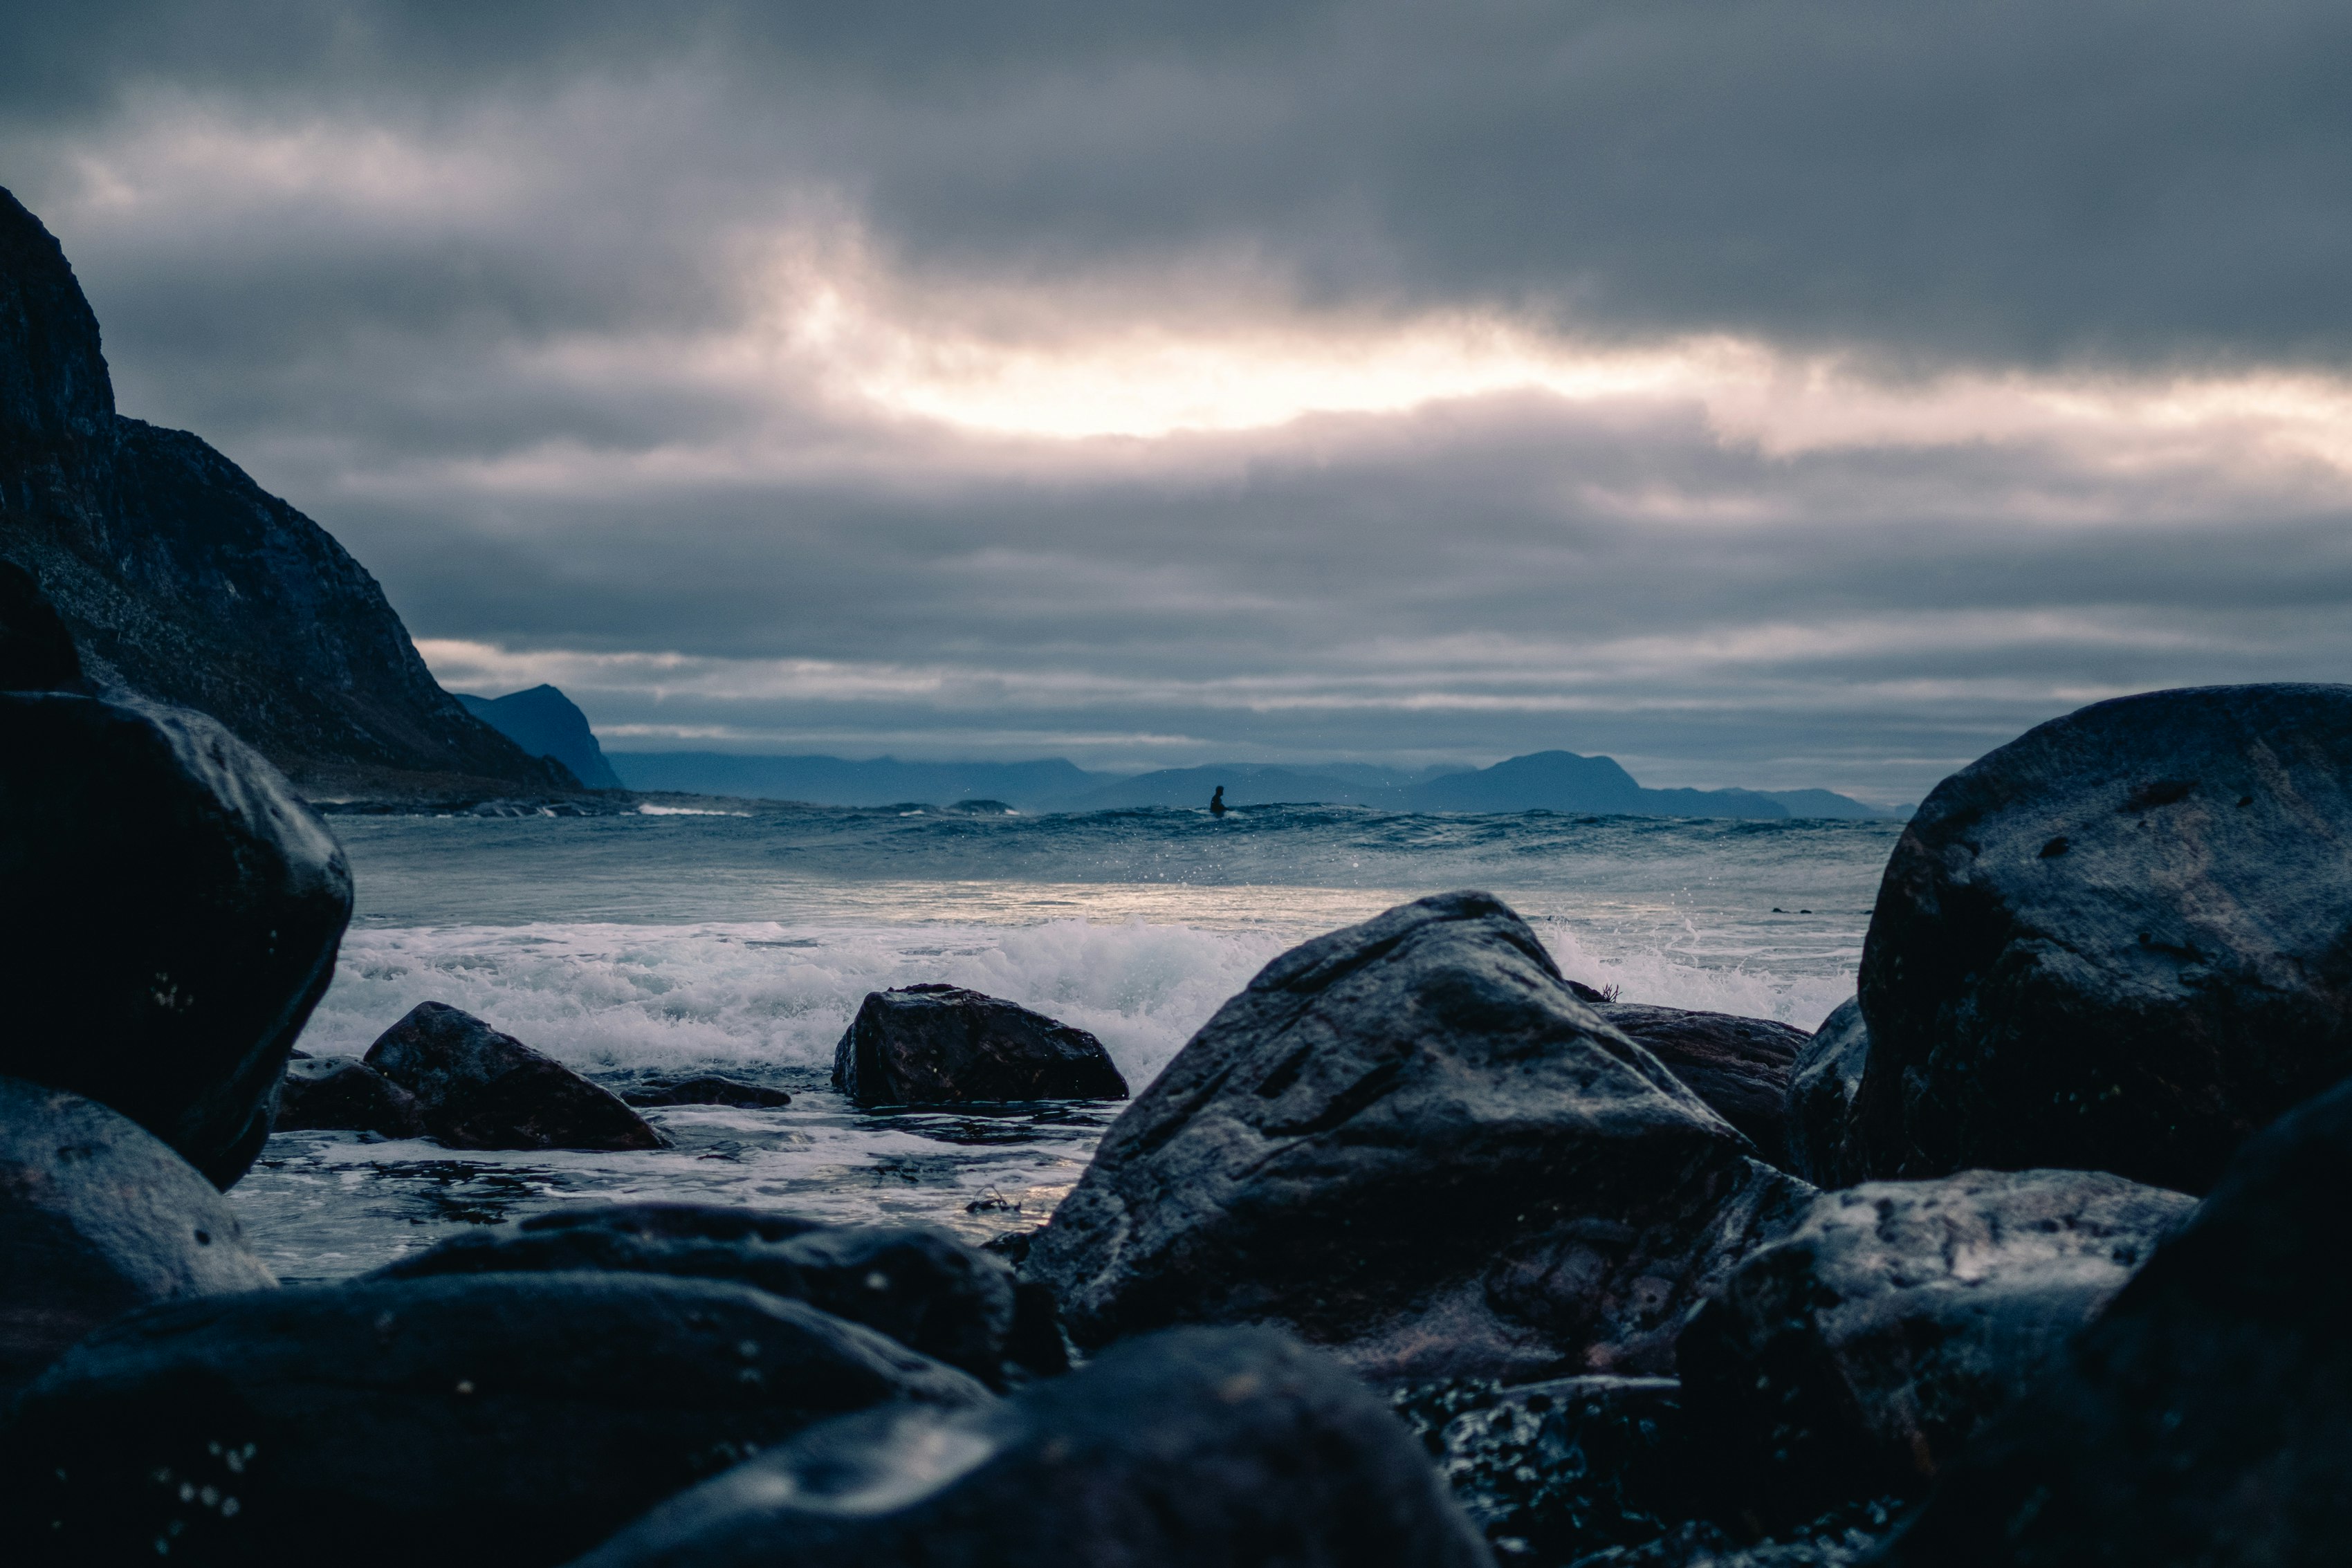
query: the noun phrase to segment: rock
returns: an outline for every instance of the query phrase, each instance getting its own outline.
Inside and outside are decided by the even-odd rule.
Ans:
[[[1846,1568],[1860,1562],[1884,1531],[1836,1520],[1822,1531],[1806,1533],[1791,1541],[1738,1545],[1729,1532],[1705,1521],[1690,1521],[1642,1546],[1615,1548],[1576,1560],[1569,1568]]]
[[[0,691],[84,691],[88,689],[71,639],[53,608],[46,601],[30,572],[0,559]]]
[[[290,1062],[281,1090],[274,1127],[276,1131],[310,1130],[345,1130],[373,1132],[392,1138],[421,1137],[427,1129],[417,1098],[359,1060],[348,1058],[307,1058]]]
[[[1873,1044],[1854,1123],[1869,1176],[1927,1177],[1966,1168],[2090,1167],[2191,1193],[2206,1191],[2242,1138],[2352,1071],[2352,686],[2278,685],[2162,692],[2104,702],[2040,727],[1944,781],[1914,816],[1889,861],[1865,944],[1859,988]]]
[[[142,1306],[182,1297],[268,1288],[276,1281],[244,1242],[238,1221],[217,1190],[179,1155],[129,1119],[84,1097],[14,1079],[0,1078],[0,1406],[21,1385],[100,1324]]]
[[[1386,1380],[1667,1371],[1680,1318],[1812,1192],[1750,1157],[1750,1145],[1651,1056],[1572,997],[1535,934],[1491,894],[1461,893],[1420,900],[1280,956],[1213,1017],[1104,1136],[1092,1165],[1031,1248],[1023,1273],[1053,1288],[1074,1338],[1085,1347],[1176,1322],[1276,1322],[1336,1352],[1362,1376]]]
[[[2096,1172],[1968,1173],[1927,1183],[1872,1183],[1819,1197],[1790,1237],[1750,1256],[1691,1321],[1677,1346],[1689,1419],[1718,1456],[1708,1469],[1736,1483],[1735,1504],[1785,1526],[1855,1497],[1917,1493],[1987,1422],[2015,1404],[2194,1205],[2194,1199]]]
[[[570,773],[535,759],[466,711],[436,685],[374,579],[327,533],[194,435],[118,416],[97,322],[58,243],[13,196],[0,190],[0,557],[30,572],[71,638],[85,674],[107,692],[179,705],[212,716],[316,795],[362,788],[413,793],[494,787],[572,789]]]
[[[364,1063],[415,1096],[429,1135],[455,1148],[644,1150],[666,1146],[662,1136],[615,1095],[471,1015],[441,1002],[420,1003],[372,1044]]]
[[[1810,1039],[1803,1030],[1770,1019],[1603,1000],[1593,1010],[1657,1058],[1723,1118],[1748,1136],[1768,1162],[1787,1168],[1787,1106],[1790,1067]]]
[[[1017,1313],[1013,1270],[998,1259],[928,1226],[827,1226],[792,1217],[698,1205],[647,1203],[561,1210],[507,1225],[460,1232],[425,1252],[389,1265],[374,1278],[413,1278],[459,1273],[627,1270],[732,1281],[799,1301],[887,1334],[911,1348],[998,1385],[1011,1351]]]
[[[527,1568],[566,1562],[657,1500],[824,1418],[889,1401],[958,1406],[988,1398],[977,1383],[867,1330],[738,1284],[646,1276],[573,1274],[427,1279],[282,1290],[150,1309],[85,1341],[24,1393],[0,1438],[6,1534],[40,1562],[79,1564],[169,1560],[261,1568],[320,1563]]]
[[[1007,1001],[948,985],[926,984],[869,994],[837,1047],[832,1083],[859,1103],[924,1104],[1045,1099],[1125,1099],[1129,1088],[1097,1037]]]
[[[1613,1546],[1647,1542],[1665,1529],[1690,1490],[1678,1383],[1674,1379],[1579,1377],[1507,1387],[1484,1379],[1415,1385],[1398,1391],[1393,1406],[1437,1462],[1441,1475],[1502,1563],[1559,1563]]]
[[[2346,1302],[2352,1300],[2352,1207],[2345,1203],[2347,1149],[2352,1149],[2352,1082],[2296,1110],[2245,1144],[2188,1223],[2167,1240],[2027,1399],[1986,1431],[1946,1470],[1933,1494],[1876,1562],[1887,1568],[2014,1568],[2053,1563],[2132,1564],[2134,1568],[2226,1568],[2340,1563],[2352,1534],[2352,1338],[2345,1331]]]
[[[1851,998],[1832,1011],[1801,1051],[1790,1070],[1785,1120],[1790,1158],[1789,1170],[1821,1187],[1843,1186],[1862,1179],[1859,1151],[1853,1145],[1851,1119],[1869,1057],[1869,1033],[1857,998]]]
[[[586,789],[614,791],[625,788],[605,757],[583,713],[558,687],[544,684],[493,699],[460,693],[451,695],[470,713],[514,742],[528,755],[551,758],[564,766]]]
[[[183,710],[59,693],[0,693],[0,874],[15,914],[0,963],[10,998],[8,1028],[0,1033],[0,1072],[95,1098],[144,1125],[224,1188],[242,1176],[262,1146],[289,1050],[330,979],[352,898],[350,871],[335,838],[268,764],[210,718]]]
[[[694,1104],[716,1104],[740,1108],[780,1108],[793,1103],[790,1092],[746,1083],[718,1075],[699,1075],[684,1078],[652,1078],[622,1092],[625,1103],[644,1108]]]
[[[742,1568],[790,1562],[797,1568],[907,1568],[953,1563],[1121,1564],[1121,1568],[1474,1568],[1487,1562],[1484,1548],[1408,1435],[1381,1403],[1328,1361],[1265,1331],[1192,1331],[1166,1333],[1121,1346],[1068,1377],[1037,1385],[1010,1401],[958,1411],[879,1410],[826,1424],[657,1509],[575,1568]]]

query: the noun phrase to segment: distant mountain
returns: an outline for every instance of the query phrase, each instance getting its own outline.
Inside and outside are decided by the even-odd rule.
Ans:
[[[575,789],[570,772],[532,757],[471,715],[436,683],[374,579],[328,534],[196,436],[117,415],[98,323],[58,242],[11,194],[0,190],[0,558],[24,570],[70,637],[82,669],[101,692],[138,694],[208,713],[265,755],[308,793],[436,796]]]
[[[1086,810],[1160,807],[1206,807],[1216,787],[1224,787],[1226,803],[1235,807],[1280,803],[1366,804],[1394,808],[1402,806],[1405,790],[1396,785],[1381,785],[1329,775],[1263,765],[1226,765],[1154,771],[1118,780],[1056,803],[1060,810]]]
[[[494,699],[461,693],[452,694],[457,702],[534,757],[551,758],[565,766],[586,787],[593,789],[620,789],[625,788],[603,752],[583,713],[556,686],[545,684]]]
[[[1909,807],[1888,810],[1874,808],[1835,792],[1817,789],[1759,792],[1767,798],[1781,804],[1791,817],[1815,819],[1853,819],[1908,818],[1913,812]]]
[[[614,752],[606,758],[626,788],[638,790],[677,791],[848,806],[878,806],[905,801],[949,802],[990,798],[1029,810],[1088,791],[1115,776],[1089,773],[1061,758],[1017,762],[919,762],[885,758],[854,761],[828,756],[751,756],[710,752]]]

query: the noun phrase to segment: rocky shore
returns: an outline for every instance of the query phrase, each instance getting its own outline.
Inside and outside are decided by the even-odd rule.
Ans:
[[[342,1285],[278,1288],[222,1201],[272,1124],[371,1127],[461,1147],[655,1149],[661,1135],[620,1099],[456,1008],[417,1007],[360,1058],[303,1058],[294,1045],[350,914],[350,876],[326,824],[261,757],[202,716],[68,687],[0,693],[0,800],[17,906],[46,917],[12,946],[20,1018],[0,1057],[0,1531],[14,1561],[552,1564],[906,1563],[1767,1564],[2321,1563],[2352,1538],[2352,1376],[2342,1210],[2330,1184],[2352,1123],[2352,687],[2246,686],[2126,697],[2043,726],[1953,777],[1931,796],[1889,860],[1853,1000],[1810,1035],[1765,1021],[1630,1004],[1578,983],[1506,904],[1475,891],[1421,899],[1276,957],[1128,1103],[1049,1223],[977,1249],[936,1230],[675,1204],[588,1207],[476,1231]],[[871,997],[840,1043],[844,1089],[888,1105],[1126,1092],[1093,1037],[982,993],[922,985]],[[789,1103],[774,1092],[709,1075],[655,1085],[648,1103]]]

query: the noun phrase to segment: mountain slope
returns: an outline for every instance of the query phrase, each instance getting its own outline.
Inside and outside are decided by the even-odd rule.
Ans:
[[[625,788],[603,752],[584,714],[558,687],[545,684],[493,699],[462,693],[451,694],[459,704],[534,757],[551,758],[565,766],[583,785],[592,789],[620,789]]]

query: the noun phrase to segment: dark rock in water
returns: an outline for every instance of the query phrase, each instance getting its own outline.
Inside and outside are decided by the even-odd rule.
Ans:
[[[2246,1134],[2352,1071],[2352,686],[2279,685],[2162,692],[2104,702],[2039,727],[1945,780],[1921,807],[1892,853],[1865,944],[1859,990],[1873,1044],[1854,1123],[1872,1176],[1934,1176],[1966,1167],[2095,1167],[2180,1191],[2203,1192]]]
[[[1707,1469],[1728,1482],[1734,1506],[1785,1525],[1858,1496],[1918,1492],[1991,1419],[2016,1403],[2195,1204],[2193,1199],[2097,1172],[2037,1171],[2020,1173],[1969,1172],[1929,1183],[1873,1183],[1821,1196],[1789,1238],[1749,1257],[1692,1320],[1677,1345],[1689,1418],[1715,1455]]]
[[[245,1244],[236,1218],[216,1190],[179,1155],[127,1118],[79,1095],[0,1077],[0,1406],[14,1390],[99,1325],[134,1309],[174,1298],[270,1287],[276,1281]]]
[[[350,870],[333,836],[268,764],[210,718],[180,710],[57,693],[0,694],[0,878],[14,913],[0,964],[10,998],[8,1027],[0,1032],[0,1072],[68,1090],[106,1103],[149,1128],[224,1188],[242,1176],[262,1146],[289,1050],[328,982],[352,901]]]
[[[569,772],[534,758],[467,713],[436,684],[376,581],[331,537],[195,436],[118,416],[97,323],[58,243],[14,197],[0,190],[0,556],[30,572],[72,638],[85,674],[110,695],[137,695],[193,708],[216,718],[315,795],[355,789],[437,792],[480,787],[576,789]]]
[[[459,693],[452,695],[469,712],[513,741],[530,756],[554,758],[590,789],[616,790],[624,788],[605,757],[584,715],[559,688],[547,684],[493,699]]]
[[[482,1148],[625,1150],[665,1147],[662,1136],[615,1095],[469,1014],[443,1003],[425,1002],[414,1009],[370,1046],[364,1063],[415,1096],[428,1134],[451,1148]]]
[[[419,1137],[426,1133],[425,1118],[417,1098],[359,1060],[345,1058],[309,1058],[290,1062],[282,1086],[273,1130],[345,1130],[373,1132],[393,1138]]]
[[[1559,1563],[1608,1548],[1653,1541],[1684,1511],[1690,1490],[1678,1383],[1674,1379],[1578,1377],[1507,1387],[1484,1379],[1412,1385],[1396,1392],[1393,1406],[1437,1462],[1441,1475],[1502,1563]]]
[[[859,1103],[926,1104],[1045,1099],[1124,1099],[1129,1088],[1097,1037],[1015,1004],[950,985],[926,984],[869,994],[837,1047],[832,1083]]]
[[[1604,1000],[1594,1008],[1601,1016],[1655,1056],[1723,1118],[1747,1135],[1769,1162],[1787,1168],[1786,1113],[1791,1064],[1810,1039],[1803,1030],[1769,1019]]]
[[[2346,1333],[2347,1301],[2352,1301],[2352,1207],[2345,1202],[2347,1151],[2352,1149],[2352,1082],[2296,1110],[2245,1144],[2189,1222],[2167,1240],[2026,1400],[1977,1438],[1947,1470],[1932,1496],[1876,1562],[1887,1568],[2023,1568],[2044,1564],[2128,1564],[2135,1568],[2227,1568],[2341,1563],[2352,1536],[2352,1335]]]
[[[830,1226],[779,1215],[687,1204],[635,1204],[563,1210],[502,1226],[461,1232],[430,1249],[382,1269],[374,1278],[605,1270],[730,1280],[802,1301],[882,1332],[909,1347],[997,1384],[1011,1354],[1017,1316],[1013,1274],[1002,1260],[929,1227]]]
[[[68,632],[28,571],[0,559],[0,691],[85,691],[89,689]]]
[[[1377,1380],[1664,1371],[1682,1315],[1809,1198],[1813,1189],[1752,1159],[1746,1141],[1650,1055],[1571,996],[1536,935],[1491,894],[1463,893],[1425,899],[1311,942],[1275,960],[1213,1018],[1106,1134],[1089,1168],[1033,1246],[1023,1272],[1051,1286],[1080,1345],[1183,1321],[1284,1323]]]
[[[1790,1071],[1786,1115],[1790,1171],[1821,1187],[1843,1186],[1863,1179],[1859,1152],[1853,1147],[1853,1112],[1869,1059],[1869,1032],[1856,998],[1834,1009],[1799,1053]]]
[[[695,1104],[716,1104],[740,1108],[779,1108],[792,1103],[790,1092],[741,1082],[720,1075],[700,1075],[678,1079],[652,1078],[624,1091],[621,1096],[626,1103],[646,1108]]]
[[[658,1509],[577,1564],[577,1568],[745,1568],[788,1563],[798,1568],[929,1568],[947,1564],[1118,1564],[1122,1568],[1475,1568],[1488,1561],[1482,1544],[1406,1432],[1381,1402],[1329,1362],[1265,1331],[1190,1331],[1159,1335],[1121,1346],[1068,1377],[1037,1385],[1009,1401],[957,1411],[878,1410],[825,1424]]]
[[[30,1562],[81,1565],[156,1560],[256,1568],[319,1563],[519,1568],[563,1563],[657,1500],[824,1418],[891,1401],[960,1406],[989,1397],[974,1381],[865,1329],[740,1285],[650,1276],[571,1275],[412,1280],[278,1291],[151,1309],[87,1339],[24,1393],[0,1438],[0,1527]]]

